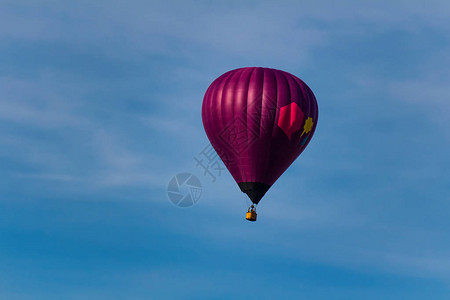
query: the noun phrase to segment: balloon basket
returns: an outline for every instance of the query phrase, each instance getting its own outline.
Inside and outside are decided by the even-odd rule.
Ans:
[[[253,204],[248,210],[246,214],[246,220],[253,222],[257,220],[257,215],[256,210]]]

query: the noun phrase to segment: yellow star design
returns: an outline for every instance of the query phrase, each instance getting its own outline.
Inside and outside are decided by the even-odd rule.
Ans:
[[[310,132],[312,128],[313,124],[313,121],[311,117],[310,117],[305,121],[304,130],[301,136],[306,133]]]

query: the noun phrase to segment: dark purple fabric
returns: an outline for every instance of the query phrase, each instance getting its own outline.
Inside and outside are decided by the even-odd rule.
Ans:
[[[202,113],[203,124],[207,135],[212,145],[237,183],[248,182],[257,182],[272,185],[288,167],[302,152],[308,144],[315,130],[318,117],[318,108],[314,94],[306,84],[294,75],[283,71],[268,68],[248,67],[230,71],[222,75],[213,82],[207,90],[203,100]]]

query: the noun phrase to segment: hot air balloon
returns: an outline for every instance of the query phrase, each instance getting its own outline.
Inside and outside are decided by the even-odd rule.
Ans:
[[[316,128],[318,116],[318,106],[314,95],[310,88],[301,80],[292,74],[276,69],[257,67],[247,67],[233,70],[222,75],[212,82],[205,94],[202,106],[202,119],[205,131],[213,147],[237,183],[242,192],[246,194],[253,203],[247,212],[246,219],[250,221],[256,221],[256,206],[272,185],[303,151],[310,141]]]

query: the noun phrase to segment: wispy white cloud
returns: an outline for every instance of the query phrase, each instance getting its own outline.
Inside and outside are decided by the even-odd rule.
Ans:
[[[1,132],[2,156],[30,167],[28,171],[11,170],[11,175],[48,181],[76,181],[86,187],[131,186],[164,186],[169,174],[164,175],[161,157],[148,149],[135,148],[131,150],[126,146],[127,137],[114,126],[105,124],[90,112],[88,100],[83,92],[87,92],[90,87],[86,87],[83,82],[76,81],[72,82],[65,77],[61,78],[47,71],[45,76],[35,79],[20,79],[3,76],[0,85],[0,120],[6,125]],[[125,112],[121,118],[130,119],[129,113]],[[76,93],[70,93],[77,90],[77,86],[80,87]],[[13,133],[6,128],[14,129]]]

